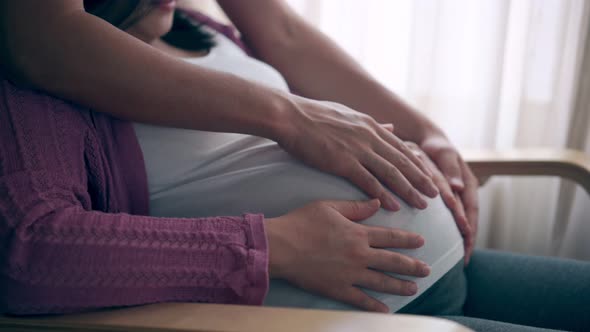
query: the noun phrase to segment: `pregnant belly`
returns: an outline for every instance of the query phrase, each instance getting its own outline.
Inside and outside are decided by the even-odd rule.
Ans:
[[[245,212],[262,212],[268,217],[278,216],[315,200],[338,199],[346,200],[367,199],[366,195],[346,180],[311,168],[293,159],[274,142],[255,136],[182,130],[142,125],[136,125],[135,129],[145,158],[150,194],[151,214],[156,216],[189,217],[224,215],[239,215]],[[417,210],[402,203],[402,210],[395,212],[381,210],[372,217],[364,221],[365,224],[399,228],[421,234],[425,239],[425,246],[415,250],[394,250],[422,260],[431,266],[431,275],[425,278],[406,278],[417,281],[419,293],[410,297],[369,292],[375,297],[387,304],[392,311],[396,311],[426,290],[456,264],[463,256],[462,240],[451,214],[439,197],[428,200],[430,206],[424,210]],[[353,309],[347,305],[305,292],[279,280],[272,280],[265,304],[269,305],[332,309]]]

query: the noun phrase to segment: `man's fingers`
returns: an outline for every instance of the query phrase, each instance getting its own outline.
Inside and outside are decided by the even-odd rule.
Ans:
[[[432,168],[431,166],[426,162],[430,160],[428,157],[420,147],[415,143],[411,141],[404,141],[404,143],[415,156],[422,161],[425,166],[426,171],[428,176],[432,178],[433,177]]]
[[[376,291],[395,295],[410,296],[416,294],[417,290],[417,284],[411,281],[402,280],[392,277],[384,273],[366,269],[357,279],[355,285]]]
[[[404,154],[385,144],[381,149],[377,149],[375,150],[379,155],[397,168],[408,180],[412,185],[414,187],[427,196],[432,198],[436,197],[439,193],[435,185],[432,180],[432,172],[426,173],[421,169]],[[423,165],[424,163],[422,159],[412,151],[411,153],[413,157],[419,160]],[[428,166],[424,166],[429,170]]]
[[[394,165],[377,154],[370,154],[365,161],[363,159],[363,165],[393,192],[394,192],[407,203],[412,206],[422,209],[427,208],[427,202],[417,189],[413,186],[399,169]]]
[[[384,208],[393,211],[398,211],[401,207],[400,203],[395,199],[393,194],[382,185],[381,182],[362,165],[357,163],[354,167],[350,169],[349,173],[345,175],[351,182],[363,190],[369,197],[378,198],[381,202]]]
[[[369,267],[380,271],[393,273],[410,276],[421,277],[427,277],[430,273],[430,267],[426,264],[418,260],[402,254],[384,249],[372,249],[372,252],[370,260]]]
[[[389,144],[390,147],[398,151],[402,154],[414,165],[422,172],[429,177],[431,176],[430,171],[426,166],[421,159],[417,157],[413,151],[409,148],[405,142],[392,133],[385,130],[377,130],[377,132],[384,141]]]
[[[327,204],[328,204],[346,218],[353,221],[361,221],[366,219],[375,214],[378,210],[380,206],[380,201],[376,199],[365,201],[328,201]]]

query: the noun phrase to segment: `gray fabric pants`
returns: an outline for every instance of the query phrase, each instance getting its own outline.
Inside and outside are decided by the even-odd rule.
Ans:
[[[461,261],[432,287],[398,312],[413,314],[435,316],[452,320],[478,331],[551,331],[549,330],[590,331],[590,262],[586,262],[563,259],[520,255],[486,250],[476,250],[468,267],[464,268]]]

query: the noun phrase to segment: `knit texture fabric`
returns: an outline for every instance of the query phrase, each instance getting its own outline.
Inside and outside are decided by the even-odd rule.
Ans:
[[[13,314],[41,314],[74,312],[106,307],[123,306],[169,301],[261,304],[268,288],[268,252],[262,214],[246,214],[240,217],[219,217],[186,219],[148,217],[147,181],[141,151],[130,123],[84,109],[38,92],[19,88],[0,77],[0,311]]]

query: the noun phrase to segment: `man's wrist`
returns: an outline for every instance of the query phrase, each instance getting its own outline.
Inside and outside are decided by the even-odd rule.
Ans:
[[[280,91],[273,91],[272,96],[268,99],[267,110],[261,118],[261,125],[253,135],[264,137],[272,140],[278,142],[291,131],[292,123],[293,122],[289,120],[293,112],[293,103],[291,100],[289,93],[285,93]]]
[[[422,146],[426,141],[431,139],[435,137],[440,138],[446,138],[446,136],[442,130],[431,121],[422,115],[421,114],[421,118],[417,121],[418,123],[413,131],[413,136],[406,139],[407,140],[412,141],[420,146]]]

